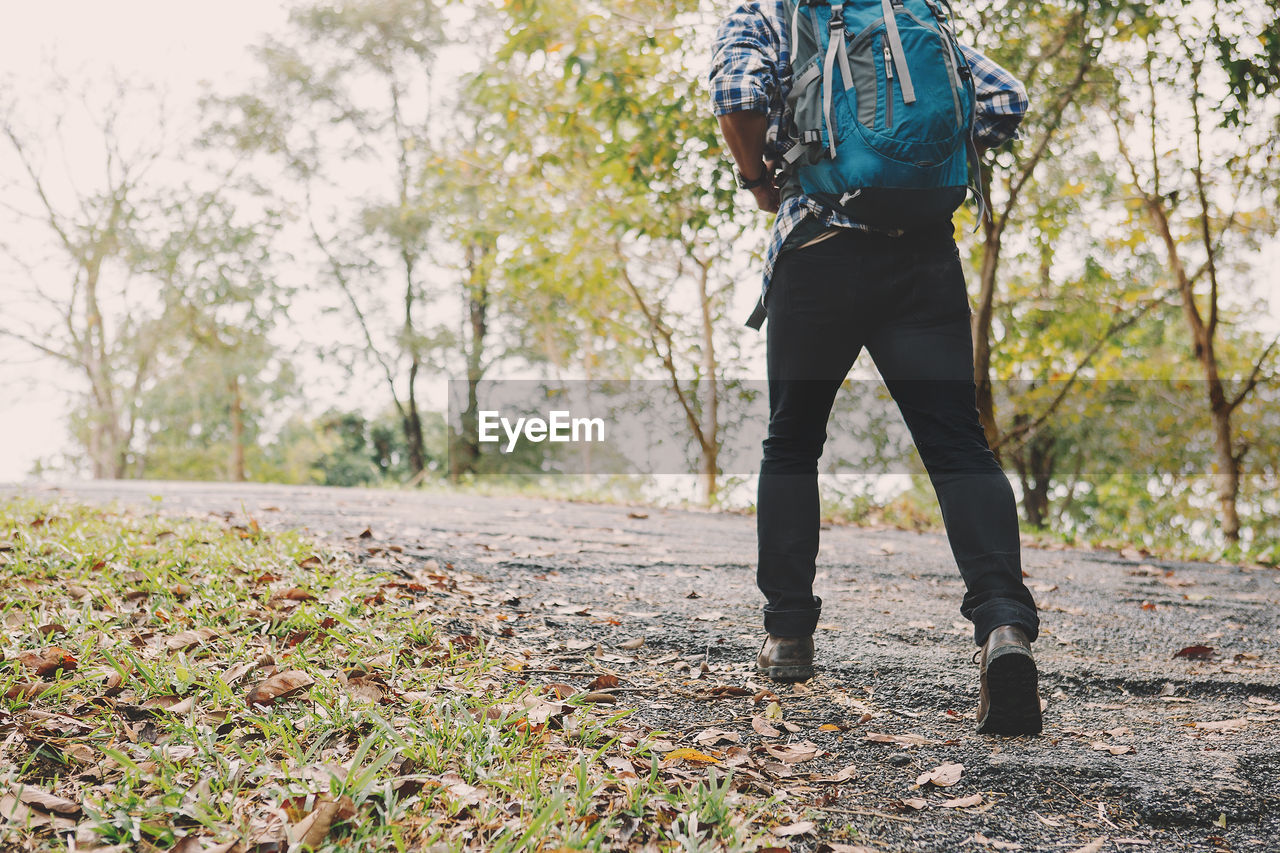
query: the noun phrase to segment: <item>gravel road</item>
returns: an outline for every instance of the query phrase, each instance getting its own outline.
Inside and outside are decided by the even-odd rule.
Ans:
[[[826,604],[817,637],[820,677],[800,687],[775,687],[781,705],[832,768],[855,766],[853,777],[831,796],[796,777],[797,805],[823,810],[822,833],[787,840],[793,850],[823,850],[823,836],[886,850],[1040,850],[1051,851],[1280,850],[1280,570],[1170,561],[1106,551],[1024,549],[1024,567],[1042,610],[1042,635],[1035,648],[1047,710],[1043,737],[1011,739],[978,736],[973,732],[977,685],[970,626],[959,617],[960,580],[943,536],[839,526],[824,531],[817,590]],[[116,501],[162,511],[251,515],[265,527],[301,527],[324,539],[344,541],[369,527],[376,541],[483,576],[514,602],[543,649],[571,650],[589,644],[614,656],[621,671],[669,672],[686,688],[635,699],[636,719],[667,732],[691,732],[713,724],[750,733],[751,699],[712,703],[698,698],[689,674],[747,683],[760,638],[758,594],[753,584],[754,518],[732,514],[449,494],[256,485],[93,482],[7,490],[92,501]],[[953,787],[916,786],[917,776],[943,763],[962,763],[964,776]],[[869,732],[919,736],[914,746],[870,741]],[[981,794],[977,808],[943,808],[943,800]],[[1214,650],[1210,657],[1174,657],[1197,644]],[[642,637],[643,649],[627,654],[620,644]],[[924,799],[918,811],[901,801]]]

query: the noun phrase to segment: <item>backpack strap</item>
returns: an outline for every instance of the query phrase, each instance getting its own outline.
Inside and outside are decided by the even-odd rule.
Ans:
[[[911,104],[916,101],[914,88],[906,61],[904,48],[900,36],[896,21],[895,0],[881,0],[886,33],[903,96],[904,103]]]
[[[831,15],[828,26],[828,43],[823,62],[822,96],[823,116],[828,138],[828,154],[833,159],[837,156],[835,124],[832,112],[833,81],[835,66],[838,61],[845,91],[852,87],[853,79],[845,43],[845,25],[843,17],[844,0],[835,0],[830,3]]]

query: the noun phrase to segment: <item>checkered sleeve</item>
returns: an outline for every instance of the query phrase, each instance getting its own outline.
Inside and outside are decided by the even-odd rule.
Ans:
[[[715,36],[710,74],[712,112],[717,116],[744,110],[768,113],[770,104],[777,90],[780,77],[778,35],[759,0],[739,4],[721,23]]]
[[[1029,101],[1025,87],[1012,74],[983,54],[962,44],[961,49],[972,71],[977,95],[977,102],[974,129],[975,142],[984,147],[994,148],[1017,136],[1017,129],[1029,107]]]

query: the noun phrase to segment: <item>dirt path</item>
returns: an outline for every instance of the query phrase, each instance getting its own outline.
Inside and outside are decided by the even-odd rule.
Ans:
[[[959,617],[960,581],[943,537],[839,526],[824,532],[817,590],[826,603],[817,638],[821,675],[804,686],[771,688],[792,731],[782,730],[783,740],[816,745],[819,756],[806,763],[764,762],[761,788],[794,797],[796,809],[821,809],[820,832],[789,839],[793,850],[822,850],[826,838],[888,850],[1073,850],[1104,838],[1093,850],[1280,850],[1280,571],[1122,557],[1110,552],[1025,550],[1023,563],[1042,610],[1043,629],[1036,650],[1047,707],[1044,737],[1010,740],[973,734],[977,686],[970,626]],[[401,561],[436,559],[485,578],[511,614],[511,622],[489,625],[496,639],[513,624],[534,669],[577,671],[605,666],[638,687],[622,701],[638,721],[669,733],[673,744],[717,728],[731,736],[699,742],[734,761],[733,740],[768,759],[758,745],[783,741],[758,736],[751,725],[770,699],[718,695],[709,686],[760,684],[749,666],[759,642],[759,599],[753,583],[754,520],[735,515],[466,496],[297,487],[122,482],[79,484],[40,493],[94,501],[115,500],[164,511],[250,514],[265,527],[306,527],[323,538],[341,540],[371,529],[367,544],[402,547]],[[918,775],[945,763],[963,764],[961,780],[950,787],[916,786]],[[1175,658],[1175,652],[1194,645],[1213,647],[1211,659]],[[839,787],[820,784],[813,777],[852,767]],[[957,809],[941,803],[976,794],[982,803]],[[872,734],[909,736],[909,745],[868,740]],[[630,651],[622,644],[641,638],[644,646]],[[571,677],[546,671],[547,682]],[[922,810],[901,803],[924,799]]]

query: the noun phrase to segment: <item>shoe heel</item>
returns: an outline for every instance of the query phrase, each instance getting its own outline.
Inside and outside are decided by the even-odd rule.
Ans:
[[[990,705],[985,719],[979,722],[978,732],[984,734],[1021,735],[1041,733],[1043,725],[1038,690],[1038,673],[1033,657],[1021,648],[1009,647],[998,651],[987,662],[987,681]]]
[[[763,675],[775,681],[784,682],[790,682],[807,681],[814,677],[815,667],[811,665],[784,666],[776,665],[765,667],[758,667],[758,671]]]

